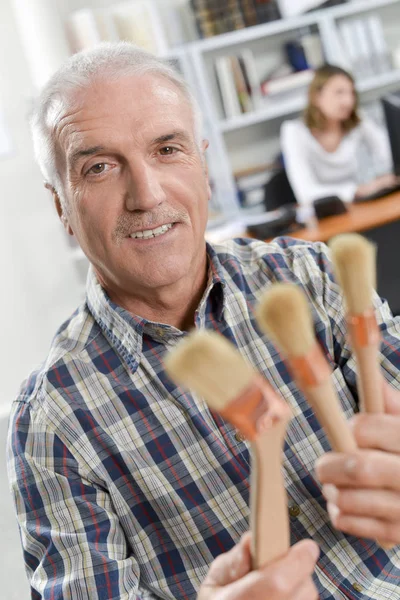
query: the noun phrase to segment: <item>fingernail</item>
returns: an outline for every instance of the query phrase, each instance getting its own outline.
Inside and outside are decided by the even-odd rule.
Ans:
[[[357,467],[357,461],[355,457],[351,457],[345,462],[344,467],[344,471],[347,475],[351,475],[355,474]]]
[[[327,504],[328,515],[329,514],[331,521],[333,525],[336,525],[336,522],[340,514],[340,510],[339,509],[336,505],[329,502]]]
[[[338,490],[336,486],[332,484],[327,484],[322,487],[322,492],[325,498],[328,502],[333,504],[337,504],[338,492]]]

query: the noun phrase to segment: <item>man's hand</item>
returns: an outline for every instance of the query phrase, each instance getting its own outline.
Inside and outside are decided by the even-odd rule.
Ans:
[[[318,546],[310,540],[305,540],[293,546],[283,558],[273,562],[264,568],[250,572],[250,533],[243,536],[240,542],[228,552],[219,556],[212,564],[205,580],[201,586],[197,600],[266,600],[318,600],[318,594],[311,577],[319,554]]]
[[[389,547],[400,544],[400,392],[395,391],[384,381],[385,414],[379,415],[358,414],[353,417],[352,424],[355,437],[360,450],[351,455],[330,452],[317,461],[316,470],[317,476],[323,485],[323,491],[328,503],[328,511],[334,526],[346,533],[361,537],[379,540],[382,545]]]

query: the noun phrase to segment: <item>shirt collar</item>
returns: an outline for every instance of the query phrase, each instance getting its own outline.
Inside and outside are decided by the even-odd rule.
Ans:
[[[112,346],[116,348],[133,370],[137,368],[142,347],[142,334],[145,320],[133,314],[111,301],[104,289],[101,286],[91,264],[89,268],[86,287],[86,301],[89,309],[105,336],[109,341]]]
[[[133,314],[111,301],[106,292],[101,286],[91,265],[90,264],[88,273],[86,289],[86,301],[89,309],[102,331],[113,347],[115,347],[132,369],[136,369],[140,361],[142,346],[143,333],[147,333],[155,339],[159,337],[164,341],[168,335],[175,336],[183,334],[177,328],[160,323],[155,323]],[[224,272],[216,251],[208,243],[206,244],[209,266],[209,275],[206,289],[196,312],[196,322],[202,322],[207,312],[212,312],[217,321],[222,319],[225,301],[224,292],[226,285]]]

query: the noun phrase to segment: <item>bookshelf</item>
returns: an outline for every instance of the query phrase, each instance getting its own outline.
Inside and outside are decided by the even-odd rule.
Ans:
[[[279,133],[280,124],[287,118],[293,118],[301,112],[306,102],[306,87],[297,89],[295,93],[278,95],[265,99],[262,108],[226,118],[223,112],[215,74],[215,60],[222,55],[239,55],[242,48],[251,48],[254,52],[256,67],[261,78],[273,61],[279,59],[282,45],[294,35],[304,30],[319,34],[323,50],[326,60],[353,71],[357,81],[357,88],[361,97],[361,104],[377,100],[383,93],[400,86],[400,63],[385,72],[359,77],[350,64],[342,38],[340,28],[342,24],[376,13],[381,19],[391,59],[400,46],[396,33],[400,19],[400,0],[354,0],[345,4],[312,12],[298,17],[271,22],[192,43],[190,49],[193,64],[197,74],[196,81],[203,95],[210,99],[208,106],[211,116],[217,127],[226,151],[226,157],[232,171],[254,167],[258,164],[273,161],[273,155],[279,148],[276,138]],[[241,146],[243,163],[239,166],[237,147]]]
[[[245,127],[258,124],[266,121],[295,114],[301,111],[306,101],[305,93],[299,94],[294,98],[282,101],[276,100],[270,101],[268,105],[263,109],[232,118],[220,121],[219,128],[222,133],[229,132]]]

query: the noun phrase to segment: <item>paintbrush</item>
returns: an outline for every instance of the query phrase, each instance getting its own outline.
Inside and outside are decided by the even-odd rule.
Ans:
[[[335,274],[343,293],[346,306],[348,335],[356,360],[356,366],[357,388],[359,393],[361,410],[368,413],[384,413],[384,405],[382,385],[382,378],[379,361],[379,352],[381,341],[381,336],[375,315],[373,304],[373,297],[376,286],[376,247],[369,241],[359,234],[343,234],[334,238],[329,245],[332,252],[332,260]],[[378,540],[377,543],[386,549],[394,548],[393,544]]]
[[[340,405],[331,376],[331,369],[315,337],[312,317],[305,295],[299,287],[293,284],[278,283],[273,285],[264,293],[257,310],[257,316],[258,322],[263,331],[272,339],[283,353],[289,368],[296,383],[313,409],[327,435],[333,450],[340,452],[351,452],[356,450],[357,446]]]
[[[335,237],[330,244],[335,275],[344,294],[347,316],[348,335],[356,359],[357,381],[357,386],[360,396],[360,404],[361,410],[371,413],[379,413],[384,412],[384,406],[382,384],[379,361],[379,353],[381,338],[373,307],[373,296],[376,285],[376,253],[375,246],[359,234],[345,234]]]
[[[267,381],[246,361],[229,341],[215,332],[198,331],[192,333],[169,353],[165,362],[166,371],[175,382],[202,396],[211,409],[218,413],[242,433],[250,442],[252,459],[250,497],[250,528],[252,532],[252,566],[255,570],[284,555],[288,550],[290,542],[287,501],[282,472],[282,460],[284,439],[287,425],[291,417],[291,411],[284,401],[276,393]]]

